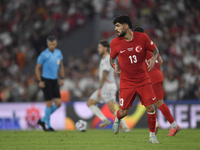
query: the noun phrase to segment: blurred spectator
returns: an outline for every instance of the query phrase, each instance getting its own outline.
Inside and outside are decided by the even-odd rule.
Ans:
[[[8,1],[4,0],[0,0],[0,54],[1,52],[0,61],[0,67],[2,74],[0,75],[1,79],[0,83],[1,95],[1,101],[36,101],[39,89],[35,77],[34,73],[32,74],[22,75],[21,73],[26,65],[30,65],[32,60],[34,60],[46,47],[46,39],[49,34],[52,34],[58,37],[59,40],[63,39],[66,35],[70,33],[75,29],[85,24],[88,18],[92,18],[93,12],[92,2],[83,0],[77,2],[77,0],[68,1],[64,0],[40,0],[31,1],[21,0],[12,0]],[[21,75],[25,78],[22,80],[15,77]]]
[[[179,83],[179,87],[177,92],[177,96],[178,100],[183,100],[187,99],[187,95],[188,93],[185,85],[185,81],[182,77],[182,79],[180,79]]]
[[[177,92],[179,87],[178,83],[179,84],[178,80],[176,79],[174,74],[173,73],[169,73],[168,75],[164,80],[164,89],[166,93],[166,100],[170,100],[174,101],[177,100]]]
[[[197,79],[195,82],[194,86],[193,84],[192,86],[189,90],[188,93],[188,97],[186,98],[190,99],[195,100],[199,99],[200,101],[200,79]]]

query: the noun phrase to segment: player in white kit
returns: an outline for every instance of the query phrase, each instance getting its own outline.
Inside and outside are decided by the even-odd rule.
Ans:
[[[98,102],[102,103],[106,103],[110,111],[116,116],[116,110],[114,106],[116,102],[116,93],[117,91],[116,78],[114,70],[110,65],[109,44],[107,41],[103,40],[99,42],[98,47],[98,51],[101,56],[102,56],[99,67],[99,75],[100,83],[99,87],[90,97],[87,103],[87,105],[94,114],[101,119],[102,122],[101,123],[99,126],[102,128],[106,126],[107,125],[111,124],[111,121],[110,121],[105,117],[101,111],[96,105]],[[130,130],[123,119],[121,121],[122,130],[120,131],[129,132]]]

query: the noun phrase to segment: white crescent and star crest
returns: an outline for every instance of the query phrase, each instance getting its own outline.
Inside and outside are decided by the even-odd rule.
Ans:
[[[136,52],[140,53],[142,51],[142,47],[140,45],[135,48]]]

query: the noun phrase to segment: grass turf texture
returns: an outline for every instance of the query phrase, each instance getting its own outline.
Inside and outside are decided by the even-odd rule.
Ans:
[[[128,133],[124,133],[120,132],[116,135],[110,130],[87,130],[86,132],[70,131],[47,132],[41,131],[0,131],[0,150],[61,150],[112,150],[152,150],[175,150],[179,149],[184,150],[195,150],[200,149],[200,129],[193,129],[181,130],[176,136],[172,137],[167,137],[169,130],[162,130],[160,129],[157,135],[157,138],[160,143],[158,144],[151,144],[147,141],[149,141],[149,134],[148,129],[133,129]]]

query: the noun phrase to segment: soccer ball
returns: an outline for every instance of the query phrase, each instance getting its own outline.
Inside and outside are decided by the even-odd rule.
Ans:
[[[86,121],[82,120],[78,120],[80,121],[76,122],[75,127],[76,125],[76,130],[80,132],[85,132],[87,130],[87,126],[88,126]]]

